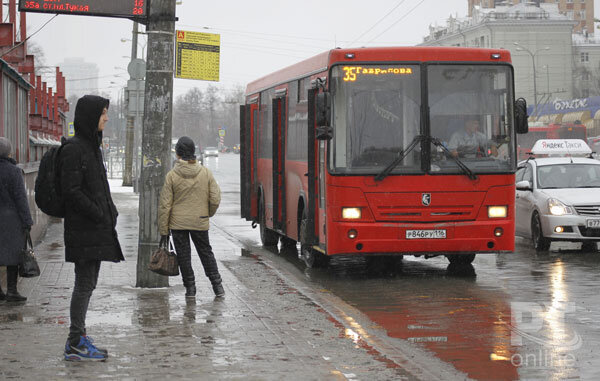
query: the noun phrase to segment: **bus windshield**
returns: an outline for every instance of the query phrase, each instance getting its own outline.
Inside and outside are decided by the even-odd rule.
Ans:
[[[396,158],[399,152],[405,149],[420,132],[421,82],[420,67],[415,65],[366,65],[362,66],[336,66],[332,69],[331,84],[333,98],[332,107],[334,138],[331,153],[332,171],[338,173],[377,174]],[[396,166],[391,173],[416,173],[421,171],[420,145],[406,155],[403,161]]]
[[[332,111],[334,135],[330,152],[330,168],[333,173],[378,174],[397,158],[404,157],[389,173],[394,174],[417,174],[426,170],[433,174],[454,174],[463,173],[462,164],[474,173],[505,173],[515,170],[514,134],[512,124],[513,116],[512,74],[510,67],[505,65],[427,64],[427,95],[429,115],[429,126],[424,126],[421,120],[422,98],[422,80],[421,65],[379,65],[336,66],[332,68],[330,87],[332,94]],[[419,135],[425,137],[416,145],[410,143]],[[429,136],[437,144],[430,143]],[[423,155],[423,150],[430,155]]]
[[[515,166],[514,137],[512,121],[513,104],[511,71],[509,66],[497,65],[441,64],[428,66],[428,94],[430,117],[430,135],[447,148],[431,145],[431,173],[458,173],[460,168],[450,155],[457,158],[475,173],[489,173],[513,171]]]

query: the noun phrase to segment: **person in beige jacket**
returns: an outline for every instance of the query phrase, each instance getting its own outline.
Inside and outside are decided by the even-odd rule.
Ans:
[[[195,156],[195,145],[192,139],[184,136],[179,139],[176,146],[177,161],[174,168],[168,173],[160,196],[159,213],[159,232],[163,243],[168,238],[169,230],[172,236],[184,285],[186,289],[185,297],[195,297],[196,292],[195,277],[191,262],[191,254],[190,237],[198,253],[206,275],[210,280],[216,296],[221,297],[225,294],[218,268],[209,240],[209,218],[215,214],[219,206],[221,198],[219,185],[215,180],[210,170],[198,163]]]

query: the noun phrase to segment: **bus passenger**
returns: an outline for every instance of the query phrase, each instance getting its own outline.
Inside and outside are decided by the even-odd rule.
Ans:
[[[463,130],[456,131],[451,137],[448,147],[454,157],[464,157],[469,158],[484,157],[488,156],[488,147],[492,156],[497,156],[498,154],[497,148],[495,143],[487,139],[485,135],[478,131],[479,127],[479,120],[475,118],[469,118],[466,122]]]

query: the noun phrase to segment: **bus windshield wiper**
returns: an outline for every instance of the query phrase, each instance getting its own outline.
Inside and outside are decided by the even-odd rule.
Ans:
[[[437,147],[441,148],[445,152],[447,156],[451,158],[465,174],[468,178],[476,181],[477,177],[461,160],[456,157],[443,145],[439,139],[430,136],[429,140]]]
[[[414,149],[419,142],[423,139],[423,135],[416,135],[413,139],[409,145],[405,148],[397,153],[397,157],[389,164],[385,168],[382,172],[375,176],[374,181],[380,181],[386,178],[389,174],[406,156],[410,151]]]

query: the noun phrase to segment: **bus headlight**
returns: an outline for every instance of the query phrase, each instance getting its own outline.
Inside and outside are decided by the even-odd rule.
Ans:
[[[342,208],[342,218],[347,219],[360,219],[361,217],[361,208]]]
[[[548,209],[551,215],[560,216],[568,214],[572,214],[572,209],[557,199],[551,198],[549,199],[548,200]]]
[[[506,218],[507,216],[507,206],[488,206],[488,217],[491,218]]]

